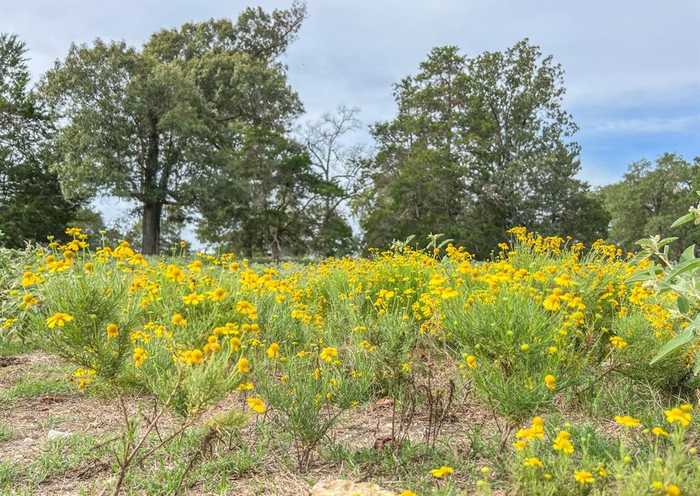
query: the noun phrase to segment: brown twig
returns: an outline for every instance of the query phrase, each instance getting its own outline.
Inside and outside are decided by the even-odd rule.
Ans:
[[[131,449],[131,442],[129,432],[129,424],[128,414],[121,394],[119,398],[126,427],[124,451],[122,460],[118,460],[120,467],[119,475],[113,496],[118,496],[124,481],[127,472],[144,443],[170,404],[181,383],[182,373],[180,373],[176,383],[167,399],[158,413],[153,418],[135,446]],[[138,461],[143,461],[145,457],[140,457]]]

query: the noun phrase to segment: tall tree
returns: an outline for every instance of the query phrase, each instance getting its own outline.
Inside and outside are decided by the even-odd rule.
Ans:
[[[306,253],[313,231],[313,224],[309,209],[310,199],[315,197],[323,182],[317,173],[311,168],[309,159],[301,145],[288,138],[286,133],[275,132],[268,128],[249,128],[237,159],[231,159],[208,183],[209,194],[200,196],[196,202],[202,218],[197,231],[201,239],[231,249],[243,251],[247,256],[269,255],[278,260],[284,253],[297,255]]]
[[[700,239],[700,227],[690,223],[678,228],[671,230],[670,225],[679,217],[687,212],[689,207],[697,202],[696,191],[700,191],[700,156],[691,163],[674,154],[665,154],[656,159],[655,163],[645,160],[630,164],[626,173],[621,181],[601,188],[600,193],[612,217],[610,225],[610,239],[629,250],[635,249],[635,241],[653,235],[676,236],[681,239],[670,246],[677,250],[695,243]]]
[[[348,143],[349,136],[361,128],[361,123],[357,117],[360,109],[340,106],[335,113],[324,113],[319,120],[306,123],[301,132],[301,140],[304,144],[311,160],[311,164],[324,183],[313,205],[315,221],[311,250],[323,256],[332,256],[345,255],[355,250],[356,242],[348,217],[349,202],[357,196],[363,184],[363,164],[365,152],[361,145]]]
[[[427,60],[421,63],[419,74],[405,78],[394,87],[394,96],[398,109],[398,116],[391,121],[376,124],[371,131],[378,145],[376,156],[369,162],[372,181],[369,188],[353,203],[361,218],[361,224],[365,232],[365,243],[370,246],[382,246],[394,239],[403,239],[412,234],[424,235],[433,232],[441,232],[454,239],[464,240],[466,235],[460,218],[464,214],[467,194],[461,157],[466,154],[461,148],[469,130],[463,116],[467,93],[466,59],[459,54],[456,47],[440,47],[432,50]]]
[[[524,40],[502,52],[487,52],[472,58],[461,55],[455,46],[434,48],[417,74],[404,79],[394,87],[398,116],[391,121],[374,125],[373,133],[378,145],[378,153],[371,164],[372,184],[358,204],[368,244],[385,244],[393,238],[404,238],[411,234],[426,235],[431,232],[440,232],[465,244],[476,253],[484,255],[502,238],[508,226],[523,225],[547,233],[561,233],[566,229],[579,236],[605,234],[606,219],[597,200],[588,195],[588,186],[574,177],[579,171],[579,146],[570,139],[577,129],[570,115],[562,108],[563,70],[551,57],[543,57],[539,48]],[[586,209],[586,217],[595,222],[594,229],[574,229],[572,212],[582,213]]]
[[[278,60],[298,31],[305,16],[304,4],[293,4],[292,8],[268,13],[258,8],[243,10],[236,23],[226,19],[184,24],[180,29],[158,31],[140,50],[122,43],[96,40],[92,46],[72,46],[66,58],[48,72],[43,85],[43,92],[64,124],[60,130],[56,144],[61,159],[56,168],[66,192],[91,195],[106,193],[137,202],[142,214],[142,248],[145,254],[158,254],[164,205],[189,206],[197,196],[206,195],[206,181],[238,153],[249,127],[283,128],[301,109],[297,95],[288,87],[285,68]]]
[[[68,202],[63,196],[56,176],[47,169],[50,158],[49,143],[53,127],[51,118],[37,100],[34,92],[29,86],[30,79],[26,57],[26,46],[14,35],[0,33],[0,230],[3,234],[0,244],[11,247],[21,247],[25,241],[44,241],[49,234],[61,238],[65,228],[79,205],[80,201]]]

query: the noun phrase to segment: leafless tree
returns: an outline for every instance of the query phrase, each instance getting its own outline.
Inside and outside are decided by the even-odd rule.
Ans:
[[[302,140],[308,151],[313,166],[326,182],[337,187],[333,190],[329,190],[320,200],[323,206],[323,218],[327,219],[336,214],[343,204],[354,197],[361,190],[363,182],[362,163],[366,154],[363,144],[347,144],[349,136],[361,129],[362,123],[357,117],[359,109],[355,107],[339,106],[334,113],[325,113],[319,120],[312,122],[307,122],[301,131]]]

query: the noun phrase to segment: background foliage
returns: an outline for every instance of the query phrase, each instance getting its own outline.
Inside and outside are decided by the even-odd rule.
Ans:
[[[74,47],[31,87],[24,45],[15,35],[1,35],[0,44],[0,225],[2,245],[20,247],[27,241],[45,241],[47,235],[62,236],[67,223],[81,225],[94,234],[101,230],[112,239],[126,238],[146,254],[173,250],[187,229],[208,247],[235,250],[252,257],[339,256],[417,236],[441,233],[463,245],[477,256],[485,259],[510,226],[521,225],[545,234],[564,234],[583,242],[607,238],[630,250],[637,239],[656,233],[666,233],[671,221],[683,212],[697,183],[699,162],[669,154],[631,164],[623,180],[594,191],[580,179],[580,147],[575,140],[577,125],[562,104],[565,92],[564,69],[527,38],[504,50],[465,56],[454,46],[434,47],[416,71],[395,84],[396,116],[368,126],[375,147],[361,146],[358,136],[366,126],[357,119],[359,109],[342,105],[335,111],[302,123],[304,107],[288,80],[283,55],[299,33],[306,16],[305,5],[296,2],[289,8],[268,12],[258,8],[245,8],[237,18],[193,22],[154,33],[141,47],[98,39],[93,43]],[[117,196],[133,206],[125,223],[105,225],[98,213],[91,213],[89,203],[106,195]],[[683,246],[697,237],[697,227],[687,226],[677,233]]]

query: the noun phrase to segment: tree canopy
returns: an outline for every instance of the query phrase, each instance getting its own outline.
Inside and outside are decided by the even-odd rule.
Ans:
[[[61,237],[66,226],[73,216],[80,203],[79,197],[74,201],[66,201],[62,195],[57,177],[49,171],[50,155],[49,147],[54,123],[30,87],[30,78],[26,57],[26,46],[14,35],[0,34],[0,229],[2,233],[0,244],[10,247],[20,247],[27,241],[45,241],[48,235]]]
[[[296,4],[289,9],[268,13],[260,9],[245,9],[236,22],[226,19],[184,24],[181,28],[157,32],[139,49],[127,46],[124,42],[105,42],[98,39],[92,45],[72,46],[67,56],[48,72],[42,86],[43,93],[62,123],[56,141],[59,159],[54,165],[66,193],[90,195],[105,193],[135,201],[140,207],[144,253],[153,254],[159,251],[161,219],[165,205],[185,206],[210,193],[206,191],[207,181],[231,161],[237,159],[256,129],[279,133],[302,108],[296,94],[287,84],[285,68],[278,60],[298,31],[305,15],[304,5]]]
[[[307,200],[321,184],[321,178],[311,170],[309,159],[302,147],[285,136],[262,128],[252,128],[241,151],[240,160],[232,160],[214,176],[210,178],[207,189],[208,194],[198,198],[198,207],[202,217],[197,232],[202,239],[223,245],[227,248],[243,251],[249,257],[256,255],[270,255],[279,260],[284,248],[288,254],[299,255],[307,252],[306,246],[312,234],[312,224]]]
[[[372,185],[357,205],[369,245],[380,245],[415,234],[443,233],[482,255],[502,239],[508,226],[522,225],[547,233],[553,232],[570,234],[585,240],[605,235],[606,217],[597,200],[589,196],[587,185],[575,177],[579,170],[579,147],[571,138],[577,129],[571,117],[562,107],[563,71],[550,57],[543,57],[539,49],[525,40],[502,52],[487,52],[471,58],[460,54],[456,46],[433,48],[416,75],[405,78],[394,87],[398,114],[393,120],[376,124],[372,131],[379,150],[371,164]],[[576,218],[583,215],[589,222],[580,228]]]
[[[698,198],[696,192],[700,190],[700,156],[691,163],[674,154],[664,154],[652,162],[643,160],[630,164],[626,173],[621,181],[601,188],[600,193],[607,209],[611,214],[610,239],[628,250],[634,250],[636,241],[652,235],[672,236],[679,237],[679,241],[671,245],[671,249],[677,250],[695,243],[700,239],[700,227],[690,223],[671,231],[670,226],[679,217],[686,213],[689,207],[697,202]]]
[[[576,123],[564,107],[564,69],[526,38],[505,50],[466,56],[455,46],[434,47],[416,71],[394,85],[395,117],[369,126],[375,149],[355,144],[354,135],[365,128],[358,118],[359,108],[343,106],[299,126],[305,108],[289,81],[283,57],[298,34],[307,13],[304,4],[296,3],[284,10],[244,9],[236,20],[210,19],[156,32],[140,47],[98,39],[91,44],[75,45],[32,88],[23,43],[14,35],[0,34],[0,220],[1,244],[12,246],[61,235],[70,222],[128,238],[147,255],[179,248],[182,230],[195,227],[198,239],[212,246],[243,252],[248,256],[342,256],[356,252],[359,247],[381,247],[413,235],[421,239],[439,233],[484,258],[512,226],[521,225],[545,235],[562,234],[586,242],[606,237],[632,250],[636,240],[655,233],[670,234],[667,227],[694,202],[699,183],[700,158],[691,163],[671,154],[631,164],[623,180],[595,191],[577,177],[581,168]],[[141,218],[129,227],[105,226],[100,216],[85,207],[87,200],[109,194],[130,201]],[[695,226],[686,226],[676,234],[685,246],[700,234]]]

